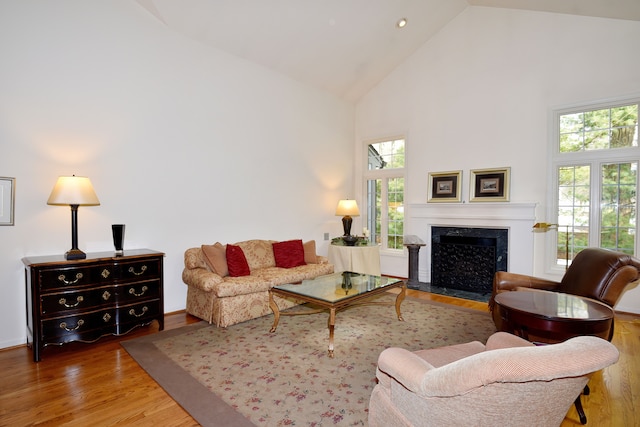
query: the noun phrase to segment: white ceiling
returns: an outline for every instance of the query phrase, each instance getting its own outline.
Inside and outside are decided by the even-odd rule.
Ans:
[[[299,81],[328,91],[348,101],[355,102],[468,6],[499,7],[640,21],[640,0],[203,0],[135,0],[170,28],[200,42],[277,71]],[[399,18],[406,18],[409,24],[403,29],[395,28]]]

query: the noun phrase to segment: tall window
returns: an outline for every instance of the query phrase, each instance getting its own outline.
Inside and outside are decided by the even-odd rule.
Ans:
[[[576,253],[587,247],[603,247],[631,254],[636,253],[638,166],[640,152],[638,145],[638,116],[640,99],[633,99],[623,103],[602,104],[556,111],[554,115],[555,139],[553,166],[556,197],[554,201],[555,221],[558,225],[555,255],[556,264],[564,266],[565,262],[572,260]]]
[[[397,250],[403,250],[404,204],[404,195],[405,139],[399,138],[368,143],[368,166],[365,175],[367,194],[367,206],[366,223],[371,235],[371,239],[386,249]]]

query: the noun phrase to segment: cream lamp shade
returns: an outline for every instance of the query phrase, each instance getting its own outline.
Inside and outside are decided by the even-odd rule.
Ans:
[[[78,206],[94,206],[101,205],[88,177],[78,177],[74,176],[63,176],[59,177],[51,193],[47,202],[48,205],[69,205],[71,209],[72,248],[65,253],[65,259],[70,260],[85,259],[87,255],[78,248],[77,217]]]
[[[47,202],[48,205],[68,205],[95,206],[100,205],[100,203],[89,178],[76,176],[60,176],[57,180]]]
[[[358,216],[360,215],[356,200],[345,199],[339,201],[336,211],[335,216]]]

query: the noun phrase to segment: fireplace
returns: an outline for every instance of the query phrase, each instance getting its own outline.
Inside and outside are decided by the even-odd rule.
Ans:
[[[428,284],[431,280],[432,256],[432,228],[436,227],[472,229],[498,229],[508,233],[508,239],[504,241],[506,252],[508,243],[508,256],[504,261],[507,267],[498,269],[524,274],[532,275],[534,270],[534,234],[531,227],[536,221],[536,203],[530,203],[508,202],[509,203],[426,203],[410,204],[404,208],[407,221],[404,233],[416,236],[428,244],[420,250],[418,272],[420,283]],[[389,262],[381,256],[383,270],[391,270]],[[405,259],[400,271],[399,267],[397,275],[406,274],[407,266]]]
[[[431,285],[443,288],[449,288],[483,294],[491,293],[493,278],[496,271],[507,271],[507,265],[509,230],[505,228],[440,227],[432,226],[431,231],[431,241],[432,245],[431,258]]]

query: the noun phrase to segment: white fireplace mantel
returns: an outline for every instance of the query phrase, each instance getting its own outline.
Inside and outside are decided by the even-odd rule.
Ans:
[[[430,282],[431,272],[431,226],[458,227],[504,228],[509,230],[508,247],[508,270],[523,274],[533,274],[533,236],[532,227],[535,221],[535,215],[536,203],[490,203],[444,203],[410,204],[405,215],[408,220],[405,234],[417,235],[427,244],[420,253],[419,268],[419,281],[424,282]]]

